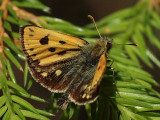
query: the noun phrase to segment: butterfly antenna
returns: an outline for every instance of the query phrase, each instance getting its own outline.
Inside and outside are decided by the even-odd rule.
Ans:
[[[136,47],[140,46],[137,44],[121,44],[113,43],[111,44],[122,45],[127,45],[138,46]]]
[[[98,29],[95,21],[93,17],[94,16],[89,15],[88,16],[93,22],[98,33],[101,39],[103,39]]]

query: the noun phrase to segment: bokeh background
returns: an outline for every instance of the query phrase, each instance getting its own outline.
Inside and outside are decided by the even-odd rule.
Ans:
[[[27,11],[29,11],[35,14],[36,15],[43,15],[55,17],[66,20],[76,25],[83,26],[89,23],[91,23],[91,20],[86,16],[89,14],[90,14],[94,17],[95,21],[97,21],[106,16],[121,9],[133,6],[139,0],[41,0],[43,3],[51,8],[51,12],[48,14],[44,12],[40,12],[32,9],[32,10],[27,9]],[[48,103],[43,103],[37,102],[30,100],[28,101],[36,107],[42,109],[43,109],[52,102],[47,98],[50,96],[51,92],[39,85],[38,83],[34,82],[34,83],[29,91],[31,94],[35,95],[48,100],[50,102]],[[152,69],[148,67],[141,61],[141,65],[142,64],[144,69],[153,75],[156,80],[159,81],[159,76],[160,68],[159,68],[156,66]],[[18,77],[17,78],[18,82],[23,86],[23,74],[20,74],[19,71],[18,72],[16,67],[15,69],[15,73],[17,71],[16,76],[20,76]],[[80,118],[78,119],[83,120],[87,120],[87,116],[85,112],[82,107]],[[159,59],[160,57],[159,51],[155,50],[154,47],[150,49],[155,53],[155,54]],[[61,110],[54,118],[54,120],[58,120],[61,113]],[[160,90],[156,88],[154,89],[157,89],[160,93]],[[151,47],[153,46],[149,45],[147,46]],[[24,64],[23,61],[22,64]]]

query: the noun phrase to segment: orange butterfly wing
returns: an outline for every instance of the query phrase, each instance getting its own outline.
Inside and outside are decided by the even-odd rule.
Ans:
[[[46,66],[56,62],[58,61],[65,60],[69,58],[73,57],[78,54],[79,54],[79,52],[84,46],[88,45],[88,42],[79,38],[69,35],[61,33],[36,26],[29,25],[20,28],[21,41],[24,52],[27,56],[28,57],[30,57],[33,61],[37,60],[39,61],[38,65],[42,66]],[[72,50],[72,52],[69,52],[64,55],[60,57],[58,57],[59,54],[63,54],[65,50],[66,51],[69,51]]]
[[[64,80],[64,78],[65,74],[69,72],[69,70],[73,67],[73,63],[70,61],[74,61],[75,58],[80,55],[82,48],[88,45],[88,44],[89,43],[82,39],[69,35],[50,30],[36,26],[30,25],[28,25],[20,28],[20,32],[22,47],[27,59],[28,66],[31,73],[35,80],[41,84],[43,86],[54,92],[63,92],[65,91],[72,80]]]
[[[99,86],[104,73],[106,68],[106,58],[105,54],[102,54],[98,62],[98,64],[92,80],[91,80],[90,84],[86,84],[86,85],[82,83],[75,89],[74,89],[70,95],[70,100],[78,104],[81,104],[90,103],[94,101],[95,101],[98,96],[99,90]]]

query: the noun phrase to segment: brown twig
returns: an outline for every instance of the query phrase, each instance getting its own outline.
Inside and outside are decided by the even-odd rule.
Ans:
[[[3,12],[3,19],[6,20],[7,18],[8,12],[7,7],[7,3],[8,5],[9,0],[2,0],[2,4],[1,4],[0,8]]]
[[[0,62],[0,69],[4,68],[2,66],[1,60]]]
[[[160,6],[159,8],[160,4],[160,0],[155,0],[155,7],[158,13],[159,15],[160,13]]]
[[[0,53],[3,54],[4,49],[3,40],[4,30],[2,24],[2,18],[0,18],[0,43],[1,49]]]
[[[150,0],[149,5],[150,10],[152,10],[154,7],[159,15],[160,13],[160,6],[159,8],[160,4],[160,0]]]
[[[4,58],[5,58],[4,51],[3,39],[4,31],[2,24],[2,18],[0,18],[0,55],[1,53]],[[3,69],[2,66],[1,60],[0,62],[0,69]]]
[[[16,13],[19,19],[20,19],[31,22],[39,26],[40,26],[39,22],[41,22],[45,24],[47,24],[46,22],[35,15],[26,11],[26,10],[21,9],[16,6],[12,4],[10,0],[2,0],[2,5],[1,3],[0,10],[4,11],[3,12],[3,19],[6,20],[8,15],[7,5],[10,5]],[[0,51],[3,55],[4,47],[3,42],[3,38],[5,31],[5,29],[3,27],[3,21],[1,17],[0,20],[0,39],[1,51]]]
[[[3,18],[4,19],[0,18],[0,54],[2,54],[5,59],[4,50],[3,37],[5,36],[9,38],[10,39],[11,39],[7,33],[6,33],[4,28],[3,27],[3,20],[6,20],[8,15],[8,12],[7,5],[10,5],[12,8],[16,13],[19,19],[23,19],[22,20],[31,22],[39,26],[40,26],[39,22],[41,22],[45,24],[47,24],[46,22],[35,15],[31,13],[27,12],[27,11],[20,8],[19,8],[13,4],[12,4],[10,0],[2,0],[2,2],[0,6],[0,10],[4,11],[3,12]],[[15,38],[13,38],[15,44],[17,43],[17,39]],[[2,67],[1,64],[1,60],[0,63],[0,68]]]
[[[13,10],[15,10],[16,13],[19,18],[23,20],[31,22],[39,26],[41,25],[39,24],[38,21],[43,23],[46,24],[48,24],[46,22],[35,15],[24,10],[19,8],[11,3],[12,2],[7,3],[12,6]]]
[[[0,43],[1,49],[0,47],[0,52],[3,56],[4,58],[4,52],[3,54],[4,48],[3,40],[4,32],[5,32],[3,26],[3,21],[1,17],[0,19]],[[6,20],[7,18],[8,12],[7,7],[7,3],[8,5],[9,0],[2,0],[2,5],[1,3],[0,10],[4,11],[3,12],[3,19]]]

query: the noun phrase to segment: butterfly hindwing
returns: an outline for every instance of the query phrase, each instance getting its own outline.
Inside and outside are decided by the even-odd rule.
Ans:
[[[94,75],[92,76],[91,76],[89,81],[91,82],[88,83],[82,82],[78,87],[71,92],[70,97],[71,101],[72,101],[78,104],[82,104],[89,103],[95,101],[98,96],[99,90],[99,86],[103,75],[106,67],[106,58],[105,54],[102,54],[98,62],[96,66],[95,64],[96,70],[95,68],[95,73],[90,75]],[[89,69],[94,69],[94,67],[93,67]],[[86,74],[88,74],[87,72]]]
[[[72,77],[71,76],[67,76],[67,75],[74,66],[76,63],[76,58],[75,60],[71,59],[68,60],[71,60],[72,62],[67,61],[67,60],[60,64],[61,65],[57,64],[56,64],[48,66],[39,67],[37,66],[35,67],[32,63],[28,62],[29,65],[30,63],[29,68],[30,70],[32,75],[36,81],[40,83],[40,84],[48,89],[53,92],[65,92],[69,85],[72,81]]]
[[[90,59],[86,61],[82,59],[79,58],[81,62],[81,63],[77,63],[82,65],[81,66],[77,66],[76,73],[74,72],[70,73],[74,75],[72,78],[73,79],[71,84],[70,85],[67,89],[66,91],[62,96],[57,103],[58,106],[62,109],[66,109],[67,106],[69,101],[71,101],[79,105],[85,105],[83,104],[94,102],[98,96],[99,90],[99,86],[103,75],[106,67],[106,59],[105,54],[100,55],[102,56],[97,56],[97,58],[95,54],[94,59]],[[86,63],[87,64],[80,64],[82,63]],[[75,67],[71,69],[75,69]],[[83,57],[82,54],[81,57]]]

